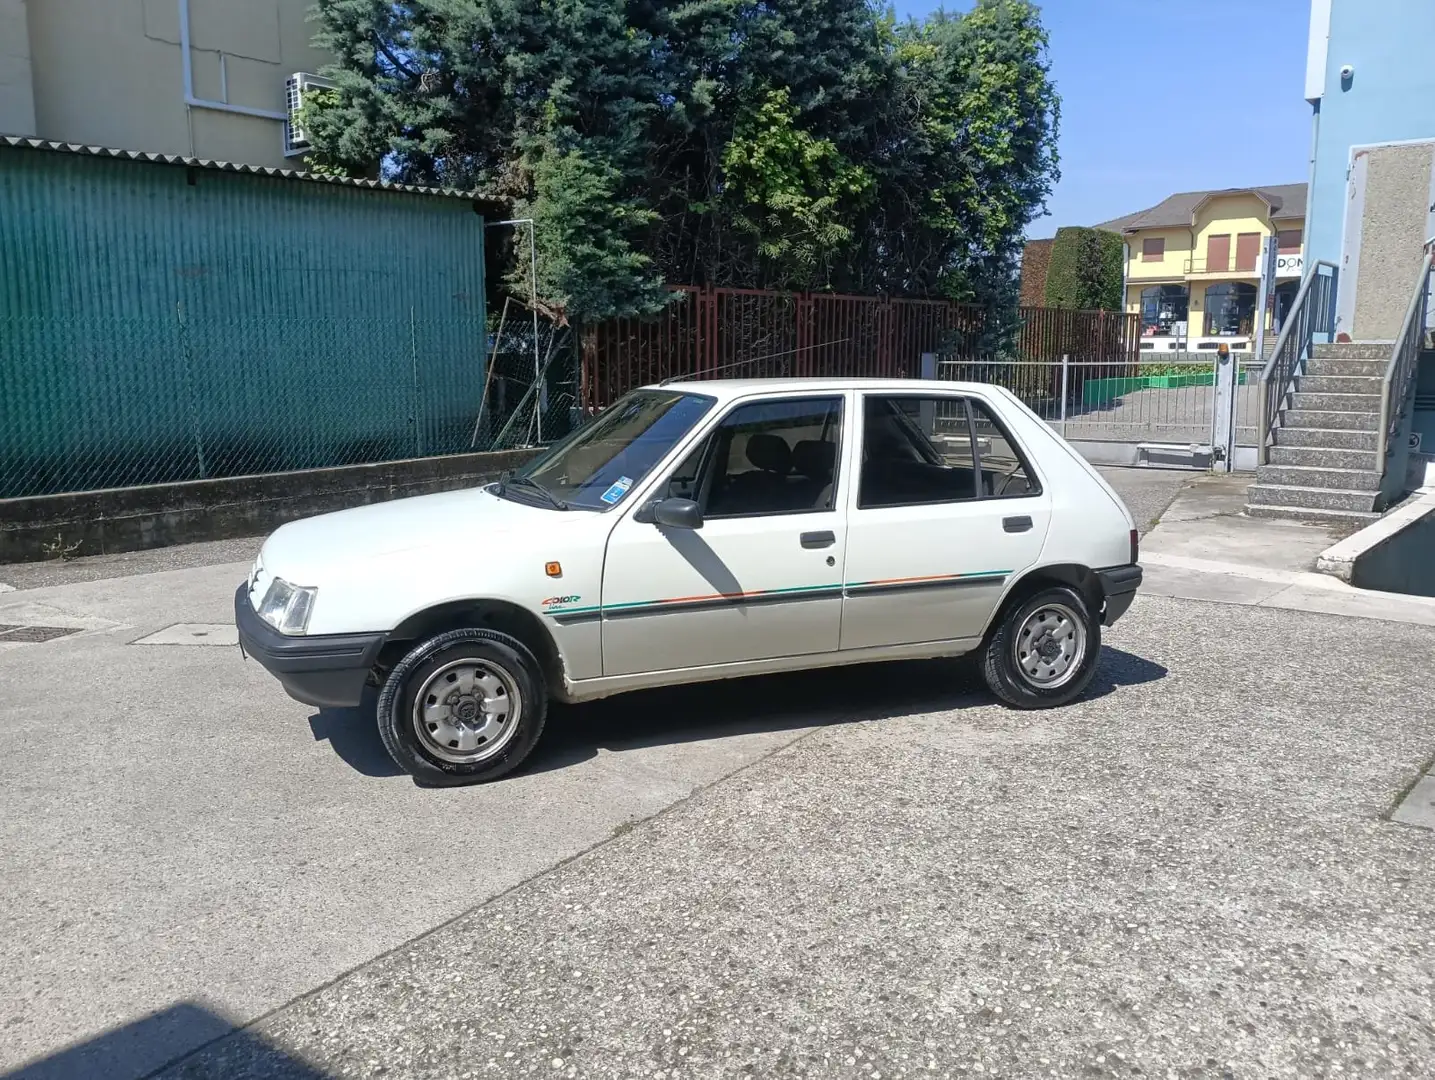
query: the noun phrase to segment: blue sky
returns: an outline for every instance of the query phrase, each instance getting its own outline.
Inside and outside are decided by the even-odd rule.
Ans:
[[[1050,37],[1051,71],[1062,99],[1060,143],[1062,178],[1049,202],[1049,215],[1030,226],[1030,237],[1050,236],[1059,225],[1087,225],[1148,207],[1177,191],[1299,182],[1307,180],[1311,107],[1302,99],[1310,0],[1048,0],[1040,6]],[[920,16],[942,5],[925,0],[896,0],[898,16]],[[949,10],[969,10],[970,2],[946,3]]]

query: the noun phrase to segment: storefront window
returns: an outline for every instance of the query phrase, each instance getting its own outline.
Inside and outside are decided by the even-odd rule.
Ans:
[[[1243,282],[1230,282],[1208,286],[1205,295],[1206,315],[1205,336],[1240,336],[1249,335],[1253,332],[1257,293],[1256,286]]]
[[[1187,320],[1189,292],[1185,285],[1168,284],[1149,287],[1141,292],[1142,336],[1168,336],[1174,333],[1173,324]]]

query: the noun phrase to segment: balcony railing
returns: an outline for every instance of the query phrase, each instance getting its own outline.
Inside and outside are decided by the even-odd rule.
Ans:
[[[1243,261],[1232,257],[1224,260],[1212,260],[1208,258],[1187,258],[1184,263],[1184,273],[1190,274],[1232,273],[1255,276],[1259,273],[1254,262],[1246,266]]]

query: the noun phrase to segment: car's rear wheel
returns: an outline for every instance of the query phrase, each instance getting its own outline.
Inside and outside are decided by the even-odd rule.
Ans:
[[[1045,587],[1008,607],[987,643],[983,656],[983,673],[990,690],[1005,703],[1016,708],[1031,709],[1055,707],[1076,699],[1088,686],[1096,670],[1100,651],[1100,624],[1079,592],[1063,586]]]
[[[540,665],[528,648],[510,635],[484,629],[461,629],[443,633],[416,646],[388,673],[377,703],[378,727],[386,749],[397,764],[421,782],[436,785],[466,784],[495,779],[518,767],[537,744],[546,719],[547,691]]]

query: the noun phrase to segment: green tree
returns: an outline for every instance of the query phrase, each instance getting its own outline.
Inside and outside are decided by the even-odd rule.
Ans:
[[[554,311],[584,319],[651,310],[663,301],[662,281],[944,296],[1000,305],[1013,300],[1022,232],[1039,211],[1056,177],[1057,98],[1047,72],[1045,32],[1028,0],[979,0],[972,12],[901,24],[862,0],[318,0],[319,44],[335,53],[335,87],[306,118],[319,168],[381,172],[407,182],[476,188],[513,202],[515,215],[536,218],[543,298]],[[515,280],[527,269],[515,258]]]

